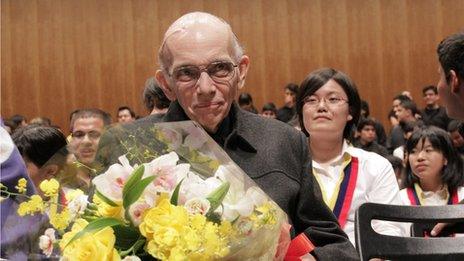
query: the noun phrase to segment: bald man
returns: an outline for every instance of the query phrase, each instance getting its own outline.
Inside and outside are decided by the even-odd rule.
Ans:
[[[225,151],[236,164],[240,167],[289,215],[295,237],[310,239],[316,248],[312,252],[306,251],[303,255],[306,260],[355,260],[359,259],[355,250],[328,207],[323,203],[320,190],[312,175],[306,137],[300,132],[282,122],[268,120],[260,116],[240,109],[235,102],[239,90],[243,87],[251,59],[245,54],[230,26],[224,20],[207,13],[196,12],[183,15],[168,28],[159,51],[160,68],[156,73],[155,77],[166,95],[172,102],[167,112],[162,118],[149,116],[134,123],[135,128],[148,128],[157,122],[168,122],[190,120],[197,121]],[[113,148],[105,151],[115,151]]]

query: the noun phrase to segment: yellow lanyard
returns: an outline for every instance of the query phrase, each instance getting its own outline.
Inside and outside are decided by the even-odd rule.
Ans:
[[[347,153],[345,153],[343,157],[343,161],[342,165],[341,174],[338,181],[337,182],[335,187],[335,191],[332,195],[330,199],[327,198],[328,194],[327,193],[324,185],[319,176],[313,168],[313,173],[316,179],[319,184],[322,194],[324,202],[328,205],[331,210],[333,211],[340,191],[340,186],[344,178],[345,174],[344,175],[344,170],[346,167],[351,161],[351,155]]]

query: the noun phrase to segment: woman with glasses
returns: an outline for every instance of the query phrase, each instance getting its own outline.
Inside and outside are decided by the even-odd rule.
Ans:
[[[365,202],[373,202],[387,204],[401,204],[397,182],[391,164],[384,158],[377,154],[353,147],[348,141],[360,117],[361,101],[355,85],[346,74],[330,68],[325,68],[310,73],[305,80],[301,83],[297,97],[297,111],[302,131],[309,137],[308,142],[312,157],[312,169],[321,189],[324,201],[332,210],[344,230],[348,235],[354,245],[354,221],[356,209]],[[374,228],[378,233],[393,235],[405,235],[405,227],[401,225],[380,221],[372,224]]]

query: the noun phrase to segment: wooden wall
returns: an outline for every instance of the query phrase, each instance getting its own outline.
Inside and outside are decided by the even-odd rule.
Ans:
[[[371,114],[385,122],[393,96],[403,90],[410,90],[422,106],[421,87],[436,83],[438,79],[435,49],[440,40],[451,33],[464,29],[464,0],[245,0],[12,0],[1,0],[1,115],[6,118],[17,112],[28,117],[47,116],[67,132],[69,113],[76,108],[99,107],[115,115],[118,105],[129,105],[142,115],[146,113],[142,105],[141,96],[145,80],[154,74],[157,64],[156,53],[165,30],[179,16],[190,11],[201,10],[213,13],[228,21],[243,44],[252,62],[244,91],[252,93],[257,108],[269,100],[281,106],[283,102],[283,88],[287,82],[300,83],[309,72],[320,67],[333,67],[346,72],[355,80],[362,95],[371,105]]]

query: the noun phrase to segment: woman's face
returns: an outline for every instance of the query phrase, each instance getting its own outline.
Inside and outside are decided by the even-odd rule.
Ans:
[[[343,132],[347,122],[353,119],[349,112],[348,98],[342,87],[335,80],[330,80],[320,88],[312,95],[305,97],[305,103],[303,106],[303,120],[305,128],[312,138],[323,137],[330,133],[337,134],[342,140],[343,136]]]
[[[426,138],[424,143],[423,139],[419,141],[416,146],[409,154],[409,162],[412,172],[421,180],[425,179],[432,180],[437,178],[441,176],[442,168],[448,163],[442,152],[432,147],[431,142]]]

